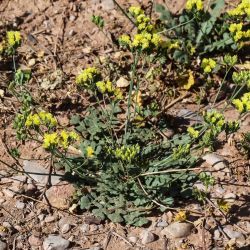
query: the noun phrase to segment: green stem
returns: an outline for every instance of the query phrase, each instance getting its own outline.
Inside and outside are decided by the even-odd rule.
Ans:
[[[225,82],[227,76],[232,67],[231,65],[227,70],[225,75],[224,76],[224,77],[220,86],[218,90],[212,106],[213,108],[218,98],[220,92]]]

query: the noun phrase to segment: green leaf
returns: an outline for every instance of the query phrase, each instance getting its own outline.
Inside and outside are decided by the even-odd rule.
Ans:
[[[160,19],[164,21],[168,21],[168,22],[172,19],[172,15],[170,11],[165,8],[166,7],[160,4],[155,4],[155,8],[156,12],[159,12],[161,14]]]
[[[79,124],[80,122],[80,117],[77,115],[75,115],[71,117],[70,124],[75,125]]]
[[[83,209],[89,209],[91,206],[91,202],[87,196],[82,196],[80,200],[80,208]]]
[[[120,223],[124,221],[124,220],[120,214],[116,212],[112,214],[108,214],[107,216],[112,222],[116,223]]]

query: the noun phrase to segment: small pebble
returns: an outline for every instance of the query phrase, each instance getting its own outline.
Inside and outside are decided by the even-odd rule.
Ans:
[[[70,37],[75,35],[77,33],[72,29],[71,29],[68,34]]]
[[[129,236],[128,239],[131,243],[136,243],[138,240],[139,239],[135,236]]]
[[[25,203],[24,203],[20,201],[16,201],[16,205],[15,205],[17,209],[23,210],[25,207]]]
[[[69,20],[71,21],[75,21],[76,20],[76,16],[74,15],[70,15]]]
[[[157,223],[157,227],[164,227],[168,226],[168,223],[165,221],[161,221]]]
[[[217,228],[214,232],[214,240],[219,240],[220,239],[220,235],[221,235],[219,230]]]
[[[90,229],[90,225],[88,224],[84,224],[80,226],[80,230],[84,233],[87,233]]]
[[[234,202],[236,200],[237,196],[234,194],[232,193],[228,193],[224,195],[224,199],[229,202]]]
[[[30,59],[28,62],[28,66],[31,67],[35,65],[36,61],[34,58]]]
[[[44,222],[49,223],[55,221],[55,217],[53,216],[47,216],[44,220]]]
[[[40,238],[33,235],[31,235],[28,240],[29,244],[34,247],[38,247],[42,245],[42,240]]]
[[[93,224],[91,225],[90,226],[90,232],[93,232],[98,230],[98,225]]]
[[[61,232],[64,234],[70,231],[71,227],[71,225],[69,224],[64,224],[61,228]]]
[[[151,232],[147,230],[143,230],[143,231],[140,235],[141,240],[142,244],[147,244],[153,242],[155,239],[155,235]]]

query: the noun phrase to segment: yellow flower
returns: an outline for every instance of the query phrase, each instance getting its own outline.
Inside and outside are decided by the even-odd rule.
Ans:
[[[7,42],[10,47],[15,47],[19,45],[20,45],[21,41],[21,36],[20,32],[16,31],[8,31],[7,34]]]
[[[225,212],[226,214],[230,211],[231,207],[231,205],[224,200],[222,199],[218,200],[217,199],[217,204],[221,210]]]
[[[58,134],[59,133],[55,132],[50,134],[46,133],[44,134],[43,145],[44,148],[47,149],[51,149],[58,145],[59,140],[58,135]]]
[[[161,35],[156,34],[153,34],[151,41],[157,48],[162,42],[162,40],[160,36]]]
[[[114,91],[114,87],[112,83],[109,81],[107,81],[106,84],[106,88],[109,93],[112,93]]]
[[[184,89],[188,90],[195,84],[195,80],[193,75],[193,71],[190,70],[189,72],[189,76],[187,84],[186,84],[182,87],[184,87]]]
[[[89,145],[86,149],[86,152],[87,158],[92,158],[94,155],[94,151],[92,147],[90,146]]]
[[[198,10],[199,11],[203,9],[203,4],[202,0],[188,0],[186,4],[186,10],[189,11],[190,11],[194,8]]]
[[[198,138],[199,136],[199,131],[196,130],[192,127],[188,127],[187,131],[190,135],[190,136],[194,138]]]
[[[250,0],[241,0],[243,1],[239,4],[238,4],[236,8],[228,11],[228,14],[232,16],[241,16],[246,15],[248,18],[250,15]]]
[[[83,86],[87,86],[96,79],[99,75],[100,74],[98,70],[94,67],[90,67],[85,69],[76,77],[76,83],[79,85]]]
[[[216,66],[216,61],[212,60],[214,59],[208,58],[204,58],[202,61],[201,66],[203,69],[205,73],[210,73]]]
[[[120,44],[124,46],[131,46],[131,41],[129,36],[124,34],[125,35],[120,36],[118,40],[119,40]]]
[[[96,86],[101,93],[104,94],[106,90],[105,82],[103,81],[98,81],[96,84]]]
[[[119,88],[115,88],[114,92],[115,98],[115,99],[120,100],[124,99],[123,98],[123,95],[121,90]]]
[[[234,99],[232,102],[235,106],[237,110],[241,113],[245,112],[250,111],[250,91],[249,93],[245,93],[241,98],[242,99]]]
[[[183,222],[187,220],[187,212],[185,211],[180,211],[175,215],[174,220],[176,222]]]
[[[139,15],[144,13],[144,12],[140,7],[132,6],[129,8],[129,12],[132,16],[137,17]]]

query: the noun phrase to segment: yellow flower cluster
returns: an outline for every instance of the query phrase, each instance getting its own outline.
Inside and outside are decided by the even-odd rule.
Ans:
[[[225,124],[225,120],[224,116],[220,113],[214,110],[210,110],[212,111],[207,111],[204,115],[204,120],[208,123],[215,126],[216,128],[221,129]]]
[[[245,112],[250,111],[250,92],[246,93],[240,98],[242,99],[234,99],[232,102],[235,106],[237,110],[241,113]]]
[[[228,12],[229,15],[232,16],[243,16],[245,15],[249,17],[250,15],[250,0],[241,0],[243,1],[239,4],[238,4],[236,8],[229,11]]]
[[[234,72],[232,76],[233,81],[237,84],[244,85],[242,84],[246,84],[249,89],[250,89],[250,70],[243,70],[239,72]]]
[[[60,132],[62,133],[55,132],[53,133],[45,133],[44,136],[43,143],[43,147],[46,149],[52,149],[58,146],[64,148],[62,149],[66,149],[70,146],[69,145],[71,142],[79,140],[79,135],[72,131],[70,132],[68,132],[64,130]]]
[[[115,98],[119,100],[121,100],[123,97],[122,92],[119,88],[115,88],[111,82],[109,81],[98,81],[96,84],[96,86],[101,93],[103,94],[107,92],[107,93],[114,94]]]
[[[175,215],[174,220],[176,222],[183,222],[187,220],[187,212],[185,211],[180,211]]]
[[[86,152],[87,158],[92,158],[94,155],[94,149],[90,146],[89,146],[86,148]]]
[[[143,10],[139,7],[137,7],[133,6],[129,8],[129,13],[134,17],[136,21],[136,25],[139,31],[141,32],[145,31],[148,32],[152,31],[154,25],[150,24],[150,18],[146,16]]]
[[[203,1],[201,0],[188,0],[186,4],[186,10],[191,11],[193,8],[199,11],[203,9]]]
[[[83,86],[87,86],[93,82],[100,74],[98,70],[94,67],[90,67],[85,69],[76,77],[76,83],[79,85]]]
[[[127,146],[129,145],[125,146],[123,146],[119,148],[116,148],[113,152],[116,158],[121,160],[124,161],[131,162],[136,156],[140,151],[140,146],[138,145]]]
[[[188,126],[187,131],[192,138],[198,138],[199,136],[199,131],[195,130],[193,127],[189,127]]]
[[[212,60],[214,59],[208,58],[203,58],[201,65],[201,66],[203,69],[205,73],[210,73],[216,66],[216,61]]]
[[[160,46],[162,42],[162,38],[157,34],[151,34],[147,32],[141,32],[143,33],[139,33],[134,36],[133,40],[132,41],[128,35],[122,35],[119,39],[120,44],[132,48],[144,50],[155,47],[159,47]]]
[[[231,209],[231,205],[229,203],[222,199],[218,200],[217,199],[217,204],[220,209],[227,214],[230,210]]]
[[[55,117],[50,113],[42,111],[37,114],[29,114],[26,120],[25,125],[25,126],[30,127],[32,126],[37,127],[41,125],[44,125],[50,127],[55,127],[57,125],[57,121]]]
[[[236,42],[240,40],[241,39],[246,38],[250,38],[250,30],[244,31],[242,31],[243,24],[242,22],[240,23],[234,23],[230,24],[229,29],[230,33],[232,34],[234,39]]]
[[[7,42],[10,47],[15,47],[19,45],[20,45],[21,41],[21,35],[19,31],[11,31],[7,32]]]

